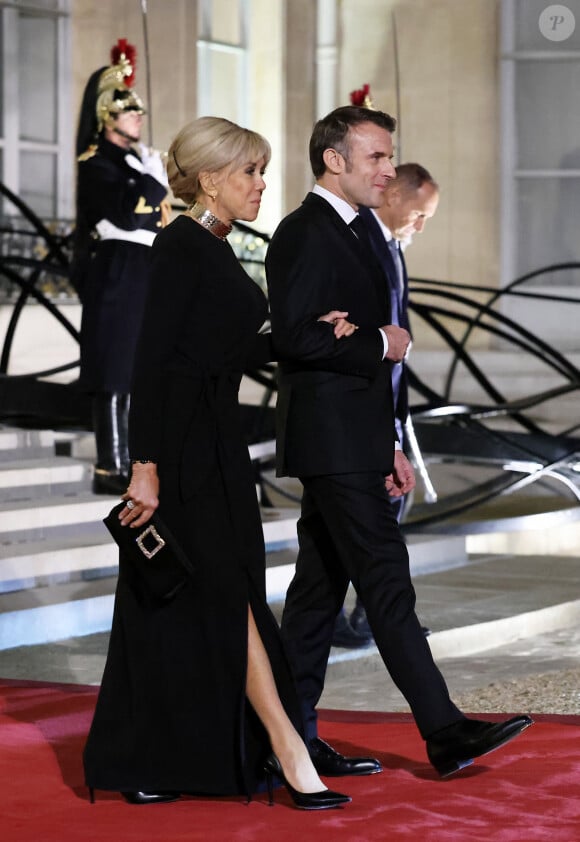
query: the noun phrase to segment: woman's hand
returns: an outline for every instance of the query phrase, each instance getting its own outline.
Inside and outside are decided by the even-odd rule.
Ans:
[[[323,321],[334,325],[334,334],[336,339],[352,335],[359,327],[345,320],[349,313],[346,311],[340,311],[334,310],[318,318],[318,321]]]
[[[129,525],[133,528],[142,526],[149,520],[158,506],[159,482],[156,463],[151,462],[146,463],[136,463],[132,465],[132,474],[130,483],[126,493],[121,498],[126,501],[126,505],[119,515],[119,519],[123,526]]]

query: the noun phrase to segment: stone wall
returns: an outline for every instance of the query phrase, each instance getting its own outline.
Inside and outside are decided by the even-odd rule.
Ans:
[[[408,251],[409,270],[417,276],[496,286],[498,277],[499,165],[499,109],[497,67],[498,16],[496,3],[485,0],[342,0],[340,89],[346,101],[350,91],[369,82],[375,105],[395,115],[397,111],[393,30],[394,21],[398,42],[400,98],[399,131],[396,136],[401,161],[417,161],[428,168],[441,186],[441,201],[436,215]]]
[[[399,131],[396,135],[401,161],[418,161],[429,168],[441,186],[439,211],[406,254],[411,275],[496,287],[498,280],[499,219],[498,86],[497,67],[498,5],[489,0],[336,0],[336,105],[348,102],[350,91],[369,82],[375,105],[399,116]],[[300,202],[312,183],[306,148],[317,108],[317,58],[317,4],[311,0],[252,0],[248,40],[251,52],[249,71],[250,96],[248,124],[269,137],[274,151],[267,175],[268,188],[256,227],[271,233],[282,215]],[[197,3],[192,0],[148,0],[151,57],[153,140],[156,147],[165,149],[178,128],[196,115],[196,59]],[[107,62],[110,48],[120,36],[129,38],[138,48],[137,90],[146,94],[141,5],[133,0],[75,0],[73,7],[73,45],[75,104],[72,127],[88,73]],[[393,22],[396,26],[400,71],[400,104],[396,99]],[[416,340],[437,346],[437,340],[422,328]],[[333,0],[326,0],[320,8],[328,8]]]

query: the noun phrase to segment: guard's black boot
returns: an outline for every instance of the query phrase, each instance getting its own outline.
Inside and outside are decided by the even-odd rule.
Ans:
[[[93,397],[93,427],[96,441],[97,459],[93,481],[93,493],[99,494],[117,495],[125,493],[129,483],[128,468],[128,452],[124,457],[123,450],[127,451],[128,395],[113,393],[96,393]]]
[[[119,441],[119,450],[121,473],[127,477],[130,477],[131,469],[131,465],[129,455],[128,432],[128,424],[130,400],[130,395],[125,393],[117,394],[117,425]]]

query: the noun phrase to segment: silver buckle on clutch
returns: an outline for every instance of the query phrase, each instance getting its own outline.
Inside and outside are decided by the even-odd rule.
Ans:
[[[136,542],[143,554],[149,559],[156,555],[165,545],[165,541],[159,534],[153,525],[150,525],[137,537]],[[158,543],[150,550],[144,545],[144,540],[148,534]]]

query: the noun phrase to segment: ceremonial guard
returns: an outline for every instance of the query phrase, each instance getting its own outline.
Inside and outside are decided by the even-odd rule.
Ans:
[[[97,456],[92,490],[98,494],[122,494],[128,485],[129,465],[127,434],[130,386],[136,342],[141,322],[148,278],[150,248],[167,215],[167,179],[162,155],[140,143],[144,104],[132,87],[134,79],[135,49],[124,40],[120,40],[111,53],[111,66],[101,68],[92,74],[85,88],[77,134],[78,173],[77,178],[77,215],[72,280],[82,302],[80,388],[92,396],[92,410]]]

